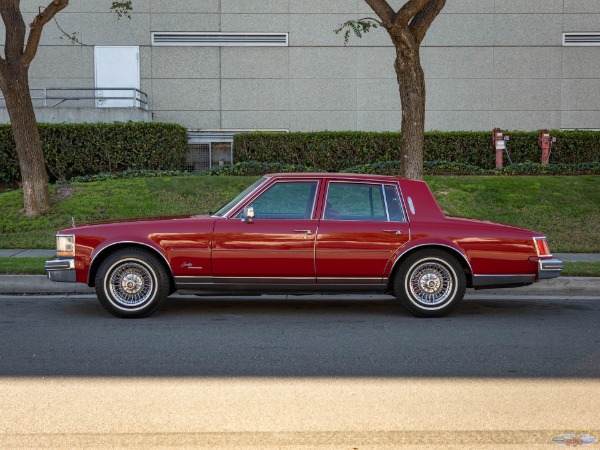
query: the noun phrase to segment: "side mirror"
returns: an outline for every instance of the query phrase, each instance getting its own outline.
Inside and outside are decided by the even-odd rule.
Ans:
[[[252,206],[248,206],[243,209],[243,217],[242,221],[247,222],[253,222],[254,216],[255,216],[254,212],[254,208]]]

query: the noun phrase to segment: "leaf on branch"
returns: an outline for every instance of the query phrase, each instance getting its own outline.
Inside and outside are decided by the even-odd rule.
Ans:
[[[362,19],[354,20],[350,20],[340,25],[341,26],[337,29],[333,31],[337,34],[343,31],[344,33],[344,45],[347,45],[350,35],[351,31],[360,39],[363,35],[373,29],[377,28],[381,23],[375,19],[369,18],[364,18]]]
[[[117,14],[117,21],[123,17],[127,17],[125,18],[132,19],[130,14],[133,8],[132,5],[132,0],[126,1],[113,1],[110,9]]]

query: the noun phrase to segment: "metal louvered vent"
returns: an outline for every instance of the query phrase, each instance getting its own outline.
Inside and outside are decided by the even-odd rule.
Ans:
[[[563,33],[563,46],[600,46],[600,32],[588,32],[586,33]]]
[[[288,33],[234,33],[212,32],[152,32],[152,45],[155,46],[288,46]]]

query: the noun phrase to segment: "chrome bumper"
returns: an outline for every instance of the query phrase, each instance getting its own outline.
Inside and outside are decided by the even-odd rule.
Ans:
[[[45,269],[47,273],[48,278],[52,281],[59,282],[67,282],[74,283],[76,282],[75,261],[72,257],[67,259],[57,259],[46,261],[45,265]]]
[[[561,272],[563,268],[563,262],[557,259],[553,258],[551,259],[547,259],[539,260],[538,265],[538,280],[547,279],[559,277]]]

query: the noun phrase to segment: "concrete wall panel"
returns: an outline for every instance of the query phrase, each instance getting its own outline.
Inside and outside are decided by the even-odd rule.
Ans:
[[[596,47],[564,47],[562,54],[562,77],[567,78],[600,78],[600,48]]]
[[[445,47],[430,47],[424,49],[426,56],[426,64],[424,67],[426,77],[433,78],[493,78],[494,74],[494,52],[492,48],[482,47],[463,47],[459,48]]]
[[[289,111],[222,111],[222,128],[229,129],[280,129],[289,130],[290,124]]]
[[[358,111],[400,111],[400,103],[399,88],[396,80],[361,79],[357,81],[357,107]]]
[[[40,48],[30,67],[29,74],[30,78],[48,79],[48,85],[45,87],[51,87],[53,80],[64,78],[94,78],[93,47],[69,46],[45,46]]]
[[[154,14],[177,13],[219,13],[220,0],[151,0],[151,9]],[[136,0],[134,2],[134,8],[137,2]]]
[[[563,32],[588,32],[592,31],[599,32],[600,30],[600,14],[565,14],[563,22]]]
[[[494,0],[447,0],[446,5],[442,11],[442,14],[471,14],[494,13]]]
[[[238,0],[221,0],[221,12],[225,14],[233,13],[248,14],[287,14],[289,11],[289,0],[246,0],[242,1]]]
[[[152,47],[151,50],[152,63],[151,67],[152,71],[152,77],[157,79],[164,78],[174,79],[179,78],[183,79],[196,78],[219,78],[220,74],[219,63],[219,48],[213,47]]]
[[[168,111],[158,110],[153,113],[153,120],[156,122],[168,122],[181,124],[181,125],[190,129],[197,129],[201,128],[206,129],[221,129],[220,115],[219,111]]]
[[[313,111],[356,111],[356,101],[357,93],[356,80],[305,79],[292,79],[290,82],[290,110]]]
[[[357,121],[356,130],[365,130],[381,132],[388,131],[396,132],[400,131],[401,123],[401,113],[398,111],[357,111]]]
[[[337,131],[356,130],[357,116],[356,111],[290,111],[290,131],[323,131],[321,130]]]
[[[473,131],[493,130],[493,126],[492,111],[429,111],[426,115],[426,123],[425,127],[427,131],[438,130]]]
[[[540,79],[536,80],[526,79],[498,79],[494,80],[493,97],[494,110],[511,111],[534,111],[545,110],[560,111],[560,80],[556,79]]]
[[[529,13],[538,15],[543,14],[557,13],[559,14],[563,13],[563,6],[564,0],[495,0],[495,12],[504,14],[508,13],[513,14],[520,14]]]
[[[564,13],[593,13],[600,14],[600,3],[596,0],[564,0]]]
[[[170,14],[152,14],[151,19],[151,31],[189,31],[193,32],[202,31],[207,32],[220,31],[221,22],[219,14],[179,14],[174,13]]]
[[[288,62],[290,49],[286,47],[282,48],[278,47],[223,47],[221,50],[221,73],[223,78],[260,78],[264,79],[275,78],[287,78],[289,74]]]
[[[556,47],[533,47],[529,48],[507,47],[499,47],[494,49],[494,73],[496,78],[529,78],[533,79],[544,78],[561,78],[561,64],[562,48]]]
[[[425,38],[425,45],[432,46],[452,47],[457,46],[491,46],[494,42],[494,33],[490,31],[494,29],[494,22],[495,18],[493,14],[440,14],[433,23]]]
[[[223,111],[283,111],[288,110],[289,100],[289,85],[290,81],[286,79],[223,79],[221,82],[222,94],[222,107]]]
[[[600,97],[598,94],[600,91],[600,79],[568,79],[562,80],[561,87],[561,106],[563,110],[574,111],[600,111]]]
[[[562,111],[561,116],[561,128],[570,129],[582,128],[583,129],[593,129],[600,130],[600,111]]]
[[[494,27],[496,36],[495,41],[495,45],[514,46],[560,46],[562,43],[562,31],[563,15],[559,14],[496,14]]]
[[[305,0],[301,1],[291,1],[289,7],[291,14],[320,14],[324,13],[339,14],[348,14],[357,13],[357,4],[356,0]]]
[[[154,79],[152,85],[153,107],[158,110],[184,111],[203,110],[207,111],[220,109],[220,97],[219,80],[211,79]]]
[[[289,24],[288,15],[284,14],[221,14],[221,31],[228,32],[288,32]]]
[[[81,18],[82,28],[81,41],[89,45],[150,45],[150,14],[142,13],[140,14],[132,13],[131,20],[127,19],[117,20],[114,14],[82,13]]]
[[[549,111],[543,110],[541,111],[494,111],[493,116],[494,127],[498,127],[507,130],[535,131],[541,129],[555,129],[560,127],[560,111]]]
[[[303,47],[291,47],[289,51],[290,76],[294,78],[350,78],[355,79],[357,75],[356,55],[357,49],[352,47],[323,47],[319,48]]]
[[[394,47],[390,45],[386,47],[356,47],[356,70],[358,78],[375,79],[392,79],[396,80],[396,73],[394,67],[394,63],[396,56]],[[422,51],[421,57],[423,65],[424,55]]]
[[[426,107],[428,111],[434,111],[438,110],[447,111],[454,111],[458,110],[467,111],[481,111],[490,109],[492,101],[493,81],[484,79],[429,79],[426,86],[427,90]]]

